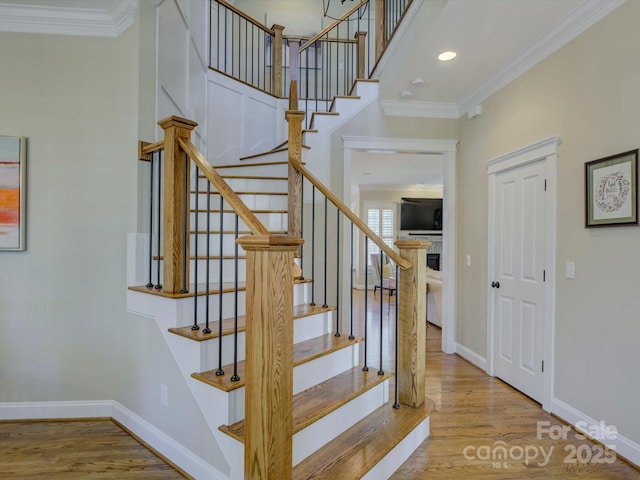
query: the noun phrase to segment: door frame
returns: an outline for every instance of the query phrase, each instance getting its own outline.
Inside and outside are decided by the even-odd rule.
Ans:
[[[353,150],[386,151],[438,154],[443,156],[443,238],[442,266],[443,264],[442,323],[442,352],[447,353],[456,353],[456,297],[455,293],[456,275],[456,188],[457,140],[420,139],[348,136],[343,136],[343,200],[347,205],[351,205],[351,178],[352,154]]]
[[[488,259],[487,298],[487,373],[494,377],[494,304],[493,299],[495,292],[489,285],[495,277],[495,262],[494,247],[496,239],[494,233],[496,219],[493,214],[496,204],[494,193],[496,174],[543,160],[546,166],[546,187],[544,220],[545,224],[545,268],[546,272],[545,285],[544,334],[543,356],[544,364],[542,400],[542,406],[545,411],[551,411],[553,395],[554,365],[555,323],[556,263],[557,175],[558,147],[561,142],[560,137],[549,137],[549,138],[487,161],[488,190]]]

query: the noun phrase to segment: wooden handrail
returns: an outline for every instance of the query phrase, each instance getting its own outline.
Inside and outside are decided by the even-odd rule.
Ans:
[[[244,203],[194,145],[188,139],[180,138],[178,140],[181,147],[200,169],[206,177],[227,202],[254,235],[268,235],[269,231],[266,228]]]
[[[236,7],[229,3],[224,0],[215,0],[217,3],[222,5],[248,21],[271,35],[275,35],[275,31],[265,26],[245,13],[241,11]]]
[[[390,247],[376,234],[350,209],[309,171],[299,162],[289,162],[293,167],[316,187],[320,192],[326,196],[328,200],[348,218],[370,239],[395,263],[402,269],[408,269],[413,267],[412,263],[402,257]]]
[[[350,9],[338,19],[333,22],[318,33],[310,38],[306,43],[301,46],[299,52],[301,53],[326,34],[330,31],[337,25],[341,23],[350,16],[356,11],[369,2],[369,0],[363,0],[357,5],[356,5]]]
[[[160,141],[153,143],[147,144],[142,148],[142,152],[146,154],[155,152],[164,148],[164,140],[160,140]]]

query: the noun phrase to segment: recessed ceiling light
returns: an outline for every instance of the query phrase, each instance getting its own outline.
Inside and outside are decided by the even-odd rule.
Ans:
[[[438,59],[441,61],[449,61],[453,59],[457,56],[457,53],[453,51],[447,51],[443,52],[438,55]]]
[[[415,78],[409,83],[413,86],[421,86],[425,83],[424,79],[420,78]]]
[[[415,94],[411,91],[406,90],[401,92],[400,95],[403,98],[409,98],[413,96]]]

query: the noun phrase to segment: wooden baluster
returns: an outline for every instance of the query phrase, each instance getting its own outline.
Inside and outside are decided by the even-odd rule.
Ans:
[[[365,79],[369,76],[365,73],[366,45],[365,41],[367,32],[357,32],[354,37],[357,41],[357,79]]]
[[[283,31],[285,27],[277,24],[274,24],[271,28],[274,32],[272,47],[272,70],[271,74],[272,78],[272,87],[271,85],[272,94],[277,97],[282,97],[282,55],[283,35]]]
[[[246,358],[245,417],[245,479],[292,479],[293,393],[293,278],[291,266],[294,253],[302,243],[303,239],[274,235],[253,235],[240,238],[238,242],[247,253],[246,308]]]
[[[415,407],[422,405],[425,399],[426,297],[426,251],[431,243],[425,240],[399,240],[394,243],[399,249],[401,257],[411,262],[414,267],[400,271],[399,296],[399,320],[398,332],[399,354],[396,378],[398,385],[398,401],[403,404]]]
[[[175,116],[171,116],[159,121],[158,125],[164,130],[164,194],[163,209],[164,213],[163,228],[164,261],[163,266],[163,291],[170,293],[179,293],[184,284],[184,280],[189,278],[189,268],[188,264],[189,252],[189,241],[185,243],[184,236],[185,229],[189,229],[189,215],[184,216],[185,204],[185,184],[189,185],[189,162],[185,162],[185,153],[179,143],[180,138],[190,139],[191,131],[197,126],[196,122]]]

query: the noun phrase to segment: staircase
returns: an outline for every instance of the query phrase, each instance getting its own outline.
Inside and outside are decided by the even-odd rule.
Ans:
[[[173,116],[158,123],[165,129],[165,141],[141,147],[141,159],[151,160],[150,235],[131,252],[130,265],[136,265],[139,279],[148,272],[149,283],[128,288],[128,310],[155,320],[225,459],[221,463],[203,459],[200,468],[190,470],[198,478],[387,479],[429,435],[429,417],[434,405],[424,398],[424,285],[425,245],[398,245],[403,257],[392,251],[322,184],[329,183],[326,159],[330,157],[331,134],[377,99],[377,81],[357,80],[350,95],[335,95],[327,111],[307,111],[308,127],[300,131],[304,115],[293,101],[287,113],[290,139],[264,153],[241,159],[237,164],[211,166],[188,140],[196,123]],[[396,367],[383,369],[382,315],[380,321],[379,367],[370,365],[373,337],[367,333],[371,321],[366,313],[349,327],[337,302],[350,287],[339,278],[342,267],[336,265],[337,279],[329,281],[326,269],[319,275],[325,284],[323,301],[315,301],[314,268],[305,257],[321,235],[301,225],[302,210],[315,209],[317,191],[324,195],[326,241],[328,200],[335,206],[339,238],[341,215],[385,252],[410,273],[398,276],[402,301],[397,307],[395,337],[410,340],[401,346],[400,361],[385,358],[385,364]],[[288,244],[289,260],[280,263],[285,281],[256,293],[256,283],[269,277],[254,270],[270,263],[263,263],[251,247],[252,238],[305,238],[305,247]],[[292,368],[292,408],[278,405],[282,398],[256,395],[256,381],[269,392],[290,391],[277,385],[288,383],[286,370]],[[292,354],[274,368],[282,344],[263,342],[255,350],[255,336],[286,337],[290,327],[293,346],[283,345]],[[250,464],[269,465],[271,460],[250,456],[261,452],[290,461],[288,473]],[[327,301],[327,281],[337,286],[336,306]],[[280,424],[287,425],[288,437],[269,437],[269,428],[279,430]],[[277,299],[256,305],[256,295],[269,291]],[[313,184],[312,201],[300,191],[306,181]],[[267,308],[290,308],[292,298],[293,312],[261,311]],[[182,159],[186,156],[191,159],[191,178]],[[258,439],[254,438],[256,418],[260,425]],[[292,197],[302,203],[291,210]],[[262,354],[266,360],[264,369],[259,363]]]

